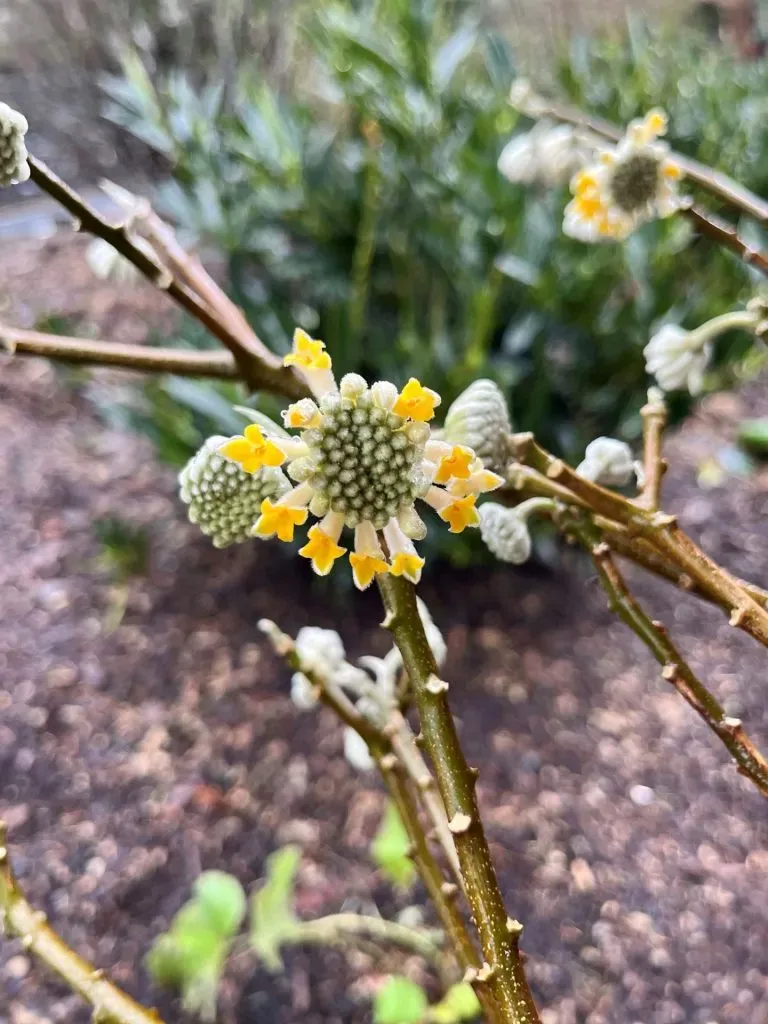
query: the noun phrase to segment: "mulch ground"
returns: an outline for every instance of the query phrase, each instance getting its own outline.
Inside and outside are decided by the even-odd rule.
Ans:
[[[157,1005],[168,1022],[182,1019],[176,1002],[152,988],[141,957],[184,900],[200,869],[226,868],[250,888],[262,875],[266,855],[289,840],[303,847],[299,908],[308,917],[374,901],[390,915],[420,896],[395,895],[373,871],[366,852],[384,803],[379,783],[352,770],[342,757],[342,732],[328,712],[299,714],[289,700],[289,676],[261,641],[254,624],[265,614],[291,632],[308,623],[338,628],[353,656],[387,649],[375,595],[344,605],[300,566],[264,543],[218,552],[183,519],[172,473],[157,463],[146,440],[103,428],[90,407],[45,362],[0,361],[0,810],[8,822],[14,863],[28,895],[67,939],[137,997]],[[668,685],[643,647],[610,616],[588,565],[568,552],[559,570],[433,571],[421,591],[448,642],[452,701],[469,758],[480,767],[479,796],[510,911],[526,923],[523,944],[545,1024],[768,1024],[768,821],[765,803],[729,763],[725,751]],[[697,467],[729,444],[740,417],[768,409],[768,382],[760,380],[733,396],[712,396],[672,442],[665,502],[707,549],[736,573],[768,585],[768,473],[727,477],[708,491],[697,486]],[[386,963],[298,949],[288,953],[286,974],[271,977],[246,954],[232,962],[222,990],[221,1022],[364,1022],[370,1015],[366,992]],[[765,748],[768,732],[764,652],[715,610],[663,584],[633,575],[639,592],[720,698]],[[45,310],[80,314],[96,331],[129,340],[140,334],[158,307],[143,291],[120,307],[109,286],[93,287],[83,270],[80,244],[56,242],[15,252],[3,261],[3,286],[18,322]],[[13,941],[0,951],[0,1020],[5,1024],[82,1023],[89,1014]],[[106,631],[115,586],[100,562],[93,522],[112,515],[146,527],[152,539],[149,571],[131,584],[125,617],[113,632]],[[60,276],[65,263],[75,282],[66,288]]]

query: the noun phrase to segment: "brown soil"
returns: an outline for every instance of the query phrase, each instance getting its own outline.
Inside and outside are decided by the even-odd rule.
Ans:
[[[145,440],[102,428],[91,409],[45,362],[4,359],[0,365],[0,538],[0,813],[8,821],[15,866],[29,896],[68,940],[142,1000],[155,1002],[169,1022],[182,1018],[178,1005],[152,987],[140,959],[183,901],[200,868],[226,868],[249,887],[261,876],[266,855],[289,840],[301,844],[300,910],[309,917],[373,898],[387,915],[406,905],[372,871],[366,848],[383,805],[380,785],[354,773],[341,756],[341,731],[329,713],[299,714],[288,699],[288,674],[261,642],[254,623],[265,614],[291,632],[307,622],[339,628],[352,655],[386,650],[375,595],[348,605],[331,602],[321,581],[265,543],[218,552],[182,518],[172,473],[157,464]],[[526,924],[523,944],[545,1024],[768,1023],[768,826],[765,803],[729,763],[721,746],[661,678],[647,651],[610,616],[589,568],[570,552],[561,570],[433,571],[421,590],[448,642],[452,699],[468,754],[480,769],[479,796],[510,910]],[[761,380],[734,396],[713,396],[672,442],[666,503],[710,552],[739,574],[768,584],[767,472],[704,490],[696,486],[696,466],[728,444],[740,416],[768,408],[768,385]],[[246,955],[232,963],[223,988],[220,1019],[228,1024],[258,1021],[352,1022],[370,1019],[365,992],[382,965],[363,958],[350,965],[337,953],[293,951],[285,974],[272,978]],[[765,748],[768,742],[764,654],[716,611],[662,583],[642,579],[637,589],[723,701]],[[134,339],[158,313],[156,298],[141,290],[120,305],[112,288],[93,285],[82,268],[80,244],[21,247],[3,260],[2,279],[18,323],[44,311],[78,313],[99,333]],[[13,942],[2,947],[0,1019],[4,1024],[85,1023],[89,1014]],[[132,583],[125,618],[112,634],[104,626],[115,588],[102,567],[92,522],[111,514],[148,527],[152,537],[150,571]]]

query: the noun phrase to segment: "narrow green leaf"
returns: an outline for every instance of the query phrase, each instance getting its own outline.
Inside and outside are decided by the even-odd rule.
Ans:
[[[242,923],[246,913],[246,898],[244,890],[237,879],[224,872],[212,870],[204,873],[198,878],[194,886],[194,891],[197,903],[203,907],[214,929],[219,935],[230,938],[236,934]]]

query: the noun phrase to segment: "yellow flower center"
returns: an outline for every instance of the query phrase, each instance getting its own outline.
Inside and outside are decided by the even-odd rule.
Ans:
[[[330,356],[325,350],[325,346],[322,341],[311,338],[306,332],[297,328],[294,334],[293,351],[284,357],[283,361],[284,365],[295,365],[303,369],[316,370],[330,370],[332,365]]]
[[[245,428],[244,436],[237,436],[231,439],[219,449],[219,453],[240,465],[245,472],[254,473],[264,466],[276,467],[281,465],[285,460],[285,455],[272,441],[264,437],[260,427],[254,423]]]
[[[479,524],[479,517],[476,507],[476,495],[469,495],[452,502],[439,511],[440,518],[449,524],[450,532],[459,533],[469,526],[473,526]]]
[[[435,484],[446,484],[451,478],[462,479],[468,479],[471,474],[470,464],[475,460],[475,455],[472,449],[459,445],[453,448],[450,455],[443,457],[440,462],[435,478]]]
[[[427,422],[434,417],[436,406],[440,404],[440,396],[432,390],[423,386],[417,379],[411,378],[401,392],[394,405],[392,410],[395,415],[421,422]]]
[[[355,582],[359,589],[365,589],[372,581],[375,575],[387,572],[389,568],[385,559],[379,556],[370,554],[358,554],[354,552],[350,555],[350,563],[352,567]]]
[[[260,506],[261,514],[253,529],[254,534],[263,537],[270,537],[276,534],[281,541],[288,542],[293,541],[295,526],[303,525],[307,518],[309,511],[305,508],[298,508],[273,503],[268,499],[264,499]]]
[[[347,549],[342,547],[331,537],[322,530],[319,525],[314,525],[308,532],[308,543],[299,550],[299,554],[311,560],[313,568],[319,575],[326,575],[331,571],[334,561],[346,553]]]

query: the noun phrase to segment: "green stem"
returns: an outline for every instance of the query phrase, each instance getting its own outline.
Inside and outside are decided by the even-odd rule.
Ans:
[[[324,945],[337,944],[347,944],[350,939],[368,939],[380,945],[394,945],[423,957],[427,962],[442,968],[443,952],[441,948],[443,933],[413,928],[396,922],[373,916],[350,913],[338,913],[307,921],[299,922],[288,941],[295,944],[308,943]]]
[[[377,580],[386,611],[385,626],[391,631],[411,680],[419,710],[424,743],[433,763],[438,784],[454,838],[467,894],[483,952],[484,964],[475,977],[479,990],[486,986],[500,1009],[503,1021],[515,1024],[534,1024],[539,1018],[525,975],[518,945],[521,925],[507,916],[480,817],[475,793],[476,773],[471,770],[465,759],[446,697],[448,685],[441,679],[417,609],[415,590],[404,578],[381,574]]]

